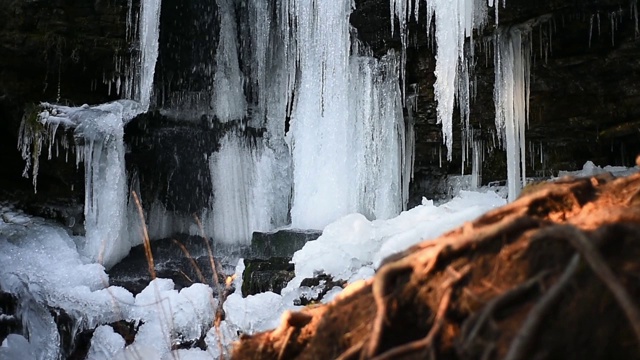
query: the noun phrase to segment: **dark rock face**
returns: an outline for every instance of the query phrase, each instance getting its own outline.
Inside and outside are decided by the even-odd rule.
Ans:
[[[9,334],[16,333],[21,333],[22,329],[22,325],[17,313],[18,307],[18,299],[12,294],[0,291],[0,343],[2,343]]]
[[[246,296],[268,291],[279,293],[294,276],[294,265],[290,262],[295,252],[299,250],[309,241],[316,240],[322,233],[317,231],[294,230],[287,229],[271,232],[253,232],[251,246],[244,262],[245,268],[243,274],[242,295]]]
[[[245,269],[242,276],[243,280],[241,289],[243,297],[269,291],[279,294],[281,291],[294,276],[294,265],[289,263],[290,258],[275,257],[267,260],[255,259],[244,259]]]
[[[46,161],[46,151],[43,152],[39,176],[38,194],[34,194],[31,180],[20,177],[25,164],[17,150],[19,124],[27,105],[43,101],[58,102],[73,105],[102,103],[120,98],[111,84],[105,84],[103,80],[119,76],[117,65],[118,56],[125,61],[132,51],[128,47],[126,31],[127,9],[127,0],[103,1],[62,0],[58,1],[41,0],[27,1],[0,0],[0,119],[3,129],[0,134],[0,196],[4,199],[20,201],[21,205],[39,206],[54,199],[82,204],[84,195],[82,166],[77,172],[74,154],[69,154],[69,162],[65,161],[64,151],[59,157]]]
[[[251,245],[251,257],[259,259],[268,259],[274,257],[292,258],[294,253],[302,248],[306,242],[317,239],[322,233],[318,231],[294,230],[277,230],[279,231],[265,233],[261,232],[254,232],[252,236]]]
[[[224,287],[225,276],[233,273],[237,261],[246,254],[247,250],[239,247],[228,248],[221,245],[212,245],[211,249],[218,279],[216,279],[211,264],[212,260],[203,238],[195,236],[177,235],[173,238],[156,240],[150,243],[156,276],[173,280],[177,291],[194,283],[202,283],[209,284],[215,293],[218,287],[216,281]],[[149,270],[149,263],[145,255],[145,250],[141,244],[131,249],[127,257],[113,267],[108,272],[110,285],[123,287],[135,295],[141,292],[149,283],[152,279]]]
[[[527,173],[531,176],[545,176],[556,175],[558,170],[579,168],[588,159],[600,164],[632,166],[640,147],[638,140],[640,112],[640,88],[637,84],[640,71],[640,36],[633,2],[624,0],[567,1],[557,0],[534,1],[512,0],[499,9],[500,26],[511,26],[544,16],[549,18],[532,29],[531,43],[533,54],[531,76],[530,122],[527,132],[527,147],[535,151],[527,153]],[[424,179],[461,173],[461,127],[454,128],[453,161],[447,164],[440,129],[437,124],[433,90],[435,62],[434,52],[428,46],[423,23],[409,23],[411,36],[407,56],[406,84],[413,84],[406,93],[417,96],[418,108],[414,115],[416,127],[416,174],[411,193],[431,195],[424,187]],[[401,50],[397,24],[392,38],[388,0],[358,0],[350,21],[358,31],[361,40],[372,46],[375,54],[383,54],[389,49]],[[493,87],[494,77],[492,44],[487,49],[476,40],[475,82],[477,87],[477,94],[471,105],[471,125],[476,135],[485,140],[485,144],[493,142],[494,122]],[[485,153],[483,165],[483,183],[506,178],[505,151],[495,149]],[[491,39],[496,22],[491,8],[489,25],[481,34]],[[439,167],[441,153],[443,160],[443,169]],[[469,173],[471,169],[467,166],[464,172]]]

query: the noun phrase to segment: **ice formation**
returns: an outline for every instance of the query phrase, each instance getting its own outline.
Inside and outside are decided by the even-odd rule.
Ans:
[[[146,112],[150,107],[156,65],[159,49],[159,33],[161,0],[141,0],[137,12],[132,0],[128,0],[127,29],[127,37],[136,47],[128,62],[125,66],[120,59],[116,58],[116,71],[125,75],[109,80],[105,79],[105,83],[115,82],[116,93],[123,95],[127,99],[133,99],[140,103],[141,112]],[[111,85],[108,90],[111,91]]]
[[[353,212],[363,212],[372,217],[388,218],[403,208],[402,190],[405,149],[405,131],[401,108],[400,90],[397,84],[398,65],[392,53],[378,62],[369,57],[364,58],[351,51],[354,46],[350,40],[350,29],[348,18],[351,8],[349,0],[336,3],[322,2],[295,1],[290,4],[289,13],[294,22],[297,69],[298,75],[291,113],[291,123],[287,138],[291,148],[293,164],[293,197],[291,211],[291,220],[294,227],[320,229],[340,216]]]
[[[205,210],[204,218],[205,233],[216,241],[235,244],[248,243],[254,231],[267,231],[287,224],[288,201],[290,192],[289,173],[288,165],[289,159],[283,144],[279,151],[266,146],[264,139],[254,139],[236,132],[230,132],[222,140],[220,150],[212,155],[209,160],[214,197],[211,210]]]
[[[470,92],[469,58],[473,56],[473,30],[485,24],[488,12],[487,3],[483,0],[432,0],[426,2],[426,28],[429,33],[432,28],[431,23],[435,20],[436,61],[434,90],[437,103],[437,118],[442,127],[443,140],[447,149],[447,157],[450,161],[452,155],[454,104],[456,97],[461,111],[461,117],[468,127]],[[399,21],[403,46],[403,61],[405,57],[404,50],[407,46],[407,24],[412,14],[419,20],[420,6],[421,0],[391,0],[391,27],[395,27],[395,18]],[[493,0],[488,4],[493,7]],[[498,4],[496,4],[496,16]]]
[[[219,42],[217,48],[215,58],[216,71],[214,77],[212,106],[215,115],[219,121],[224,122],[242,119],[246,113],[247,106],[243,90],[243,75],[240,70],[239,66],[237,33],[235,9],[233,0],[216,0],[218,7],[220,22]]]
[[[22,122],[18,147],[26,164],[24,175],[28,175],[29,166],[33,166],[32,174],[34,186],[37,185],[38,162],[44,145],[48,143],[50,159],[52,154],[52,147],[58,149],[56,134],[59,126],[74,131],[76,160],[77,164],[83,161],[85,169],[85,225],[86,233],[85,242],[81,245],[83,254],[93,261],[101,262],[108,267],[112,266],[129,252],[131,245],[127,231],[126,213],[127,209],[127,179],[124,160],[124,125],[136,116],[149,109],[154,74],[158,51],[160,0],[144,0],[140,5],[139,41],[140,51],[138,61],[130,71],[136,76],[129,83],[126,93],[133,95],[131,100],[122,100],[94,106],[85,105],[74,107],[45,103],[40,104],[41,111],[37,114],[26,114]],[[68,141],[64,137],[61,141],[63,147],[69,147]]]
[[[494,57],[495,65],[495,77],[494,98],[496,115],[495,124],[507,154],[507,171],[508,197],[510,201],[515,200],[526,182],[526,155],[525,128],[528,122],[529,106],[529,96],[531,57],[531,50],[528,38],[530,30],[529,26],[524,28],[499,29],[496,35],[495,44],[496,48]]]

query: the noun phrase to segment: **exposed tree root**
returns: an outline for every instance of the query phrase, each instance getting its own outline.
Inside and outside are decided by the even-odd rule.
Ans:
[[[444,359],[640,359],[640,281],[640,174],[621,179],[603,175],[588,179],[567,179],[542,186],[513,203],[485,214],[475,221],[431,241],[426,241],[385,260],[373,279],[357,287],[350,286],[332,303],[297,313],[286,313],[279,329],[243,338],[234,350],[234,358],[241,359]]]
[[[533,307],[529,312],[526,319],[512,342],[505,360],[517,360],[525,358],[528,350],[535,337],[536,332],[539,331],[540,327],[543,322],[545,316],[558,299],[576,273],[580,262],[580,257],[576,254],[572,259],[560,278],[538,302]]]

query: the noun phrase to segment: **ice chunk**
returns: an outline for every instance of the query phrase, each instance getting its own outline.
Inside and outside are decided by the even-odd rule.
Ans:
[[[26,338],[21,335],[15,334],[9,334],[4,340],[0,348],[0,358],[5,359],[37,359],[37,353],[33,347]]]
[[[91,346],[87,355],[87,360],[108,360],[112,359],[114,355],[125,347],[125,341],[120,334],[115,333],[111,326],[101,325],[96,328],[91,339]]]
[[[286,308],[283,303],[282,296],[271,292],[256,294],[242,298],[241,294],[231,294],[226,300],[223,305],[227,321],[245,332],[249,334],[266,330],[277,327],[280,314],[282,314]]]

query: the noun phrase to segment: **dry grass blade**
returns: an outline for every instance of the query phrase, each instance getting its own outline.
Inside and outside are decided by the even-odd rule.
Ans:
[[[178,245],[185,255],[189,260],[197,275],[200,282],[206,284],[206,281],[203,274],[201,270],[188,250],[183,244],[178,241],[174,239],[173,238],[173,242]]]
[[[197,224],[200,231],[201,237],[207,248],[210,264],[213,276],[212,282],[216,289],[220,298],[223,293],[218,279],[219,279],[218,275],[217,268],[211,247],[207,238],[205,234],[203,226],[199,218],[194,213],[194,218]]]
[[[149,273],[152,279],[156,278],[155,268],[153,256],[151,249],[150,240],[147,229],[142,206],[138,196],[136,192],[132,190],[132,193],[138,212],[142,226],[143,244],[145,252],[145,256],[147,260]]]

